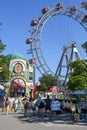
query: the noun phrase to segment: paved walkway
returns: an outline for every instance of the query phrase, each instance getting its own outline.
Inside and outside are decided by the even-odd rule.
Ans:
[[[14,113],[10,112],[7,116],[5,113],[0,112],[0,130],[32,130],[30,129],[35,130],[59,130],[57,129],[62,130],[87,130],[87,123],[79,122],[80,123],[76,122],[74,124],[70,118],[70,114],[68,113],[69,114],[64,113],[66,114],[61,114],[55,117],[50,118],[48,117],[40,117],[33,115],[26,117],[23,116],[23,113]]]
[[[63,111],[62,114],[59,114],[55,116],[49,117],[51,116],[39,116],[36,114],[31,112],[26,116],[28,117],[24,117],[23,111],[22,113],[19,109],[19,111],[15,113],[16,112],[9,112],[9,113],[7,116],[5,112],[0,111],[0,116],[1,120],[0,118],[0,123],[3,122],[7,123],[5,121],[5,119],[11,119],[7,117],[11,117],[13,121],[15,117],[16,118],[21,121],[25,121],[23,122],[27,121],[31,123],[31,122],[35,122],[33,123],[37,122],[41,123],[48,122],[53,122],[59,124],[69,124],[73,125],[71,124],[76,125],[82,125],[87,126],[87,122],[81,122],[83,121],[76,122],[71,119],[71,113],[70,113]],[[2,130],[1,127],[0,129]]]

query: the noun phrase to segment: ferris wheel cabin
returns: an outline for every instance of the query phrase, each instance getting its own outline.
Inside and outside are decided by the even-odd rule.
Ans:
[[[33,38],[29,38],[26,40],[26,44],[31,44],[33,42]]]
[[[33,19],[35,20],[32,20],[30,25],[33,26],[37,25],[38,23],[38,19]]]
[[[42,9],[42,14],[44,14],[48,12],[50,10],[49,7],[46,7]]]

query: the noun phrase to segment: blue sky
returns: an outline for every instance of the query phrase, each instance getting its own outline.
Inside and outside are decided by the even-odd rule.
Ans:
[[[25,42],[28,37],[30,37],[31,34],[28,32],[32,30],[31,29],[30,23],[33,19],[41,16],[41,10],[46,6],[53,8],[56,4],[60,2],[59,0],[0,0],[0,21],[3,25],[0,28],[0,38],[5,45],[6,43],[6,49],[4,52],[5,55],[16,52],[22,54],[28,59],[30,59],[30,57],[27,53],[28,48],[29,49]],[[71,18],[68,18],[64,16],[60,17],[59,15],[59,20],[57,24],[56,18],[52,19],[52,21],[47,21],[47,23],[43,30],[42,37],[41,37],[44,44],[42,44],[42,48],[44,57],[45,57],[48,64],[53,71],[55,71],[57,64],[60,59],[62,53],[62,49],[64,45],[70,46],[69,45],[74,41],[76,41],[77,42],[79,51],[82,58],[87,58],[87,55],[81,47],[81,44],[85,41],[87,41],[87,33],[83,28],[81,25]],[[63,1],[64,6],[71,6],[75,5],[81,10],[86,13],[87,13],[87,11],[86,11],[83,9],[81,7],[82,0],[61,0],[62,3]],[[36,71],[36,80],[38,80],[38,78],[40,75],[38,71]],[[51,26],[50,27],[50,32],[53,32],[51,33],[49,35],[48,29],[49,25],[53,25]],[[53,39],[55,38],[53,37],[58,36],[56,39],[58,40]],[[60,43],[58,42],[57,41],[57,40],[60,41]],[[56,35],[57,33],[58,31],[58,35]],[[58,24],[58,28],[57,26]]]

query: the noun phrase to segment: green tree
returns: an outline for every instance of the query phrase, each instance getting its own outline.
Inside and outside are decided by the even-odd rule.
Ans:
[[[85,50],[87,54],[87,42],[86,42],[82,44],[82,46]]]
[[[3,50],[5,50],[6,45],[3,44],[1,40],[0,41],[0,69],[1,67],[0,72],[0,79],[5,80],[3,79],[8,79],[10,74],[8,67],[8,64],[9,62],[6,56],[2,55]]]
[[[39,89],[40,91],[44,91],[44,92],[48,91],[48,88],[45,83],[41,83],[43,84],[39,85]]]
[[[40,79],[40,81],[41,85],[40,85],[42,88],[45,87],[46,91],[48,87],[48,91],[50,87],[58,85],[57,84],[57,78],[56,77],[51,75],[52,74],[45,74],[47,75],[43,75]]]
[[[68,89],[73,90],[86,90],[87,88],[87,60],[76,60],[78,61],[71,62],[70,65],[69,65],[72,71],[71,73],[70,71],[70,75],[68,83],[67,82]]]
[[[3,44],[1,40],[0,41],[0,52],[1,54],[4,49],[5,49],[6,45]]]

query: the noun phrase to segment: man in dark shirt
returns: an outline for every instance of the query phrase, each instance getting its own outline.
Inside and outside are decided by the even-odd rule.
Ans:
[[[51,112],[51,98],[50,100],[49,95],[47,95],[47,99],[45,100],[46,104],[46,116],[48,112]]]

